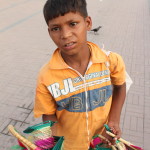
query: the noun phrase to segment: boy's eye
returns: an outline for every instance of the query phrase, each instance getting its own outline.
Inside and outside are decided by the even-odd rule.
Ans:
[[[71,21],[70,26],[76,26],[77,24],[77,22],[72,22]]]
[[[61,29],[59,27],[55,27],[50,30],[52,31],[59,31]]]

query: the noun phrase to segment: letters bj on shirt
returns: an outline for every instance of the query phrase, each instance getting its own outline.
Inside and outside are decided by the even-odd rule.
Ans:
[[[83,84],[81,84],[77,86],[73,86],[73,83],[75,83],[79,82],[83,80],[81,77],[78,77],[74,79],[70,78],[68,78],[63,80],[64,88],[65,89],[60,89],[60,84],[58,83],[57,82],[52,84],[47,87],[50,92],[54,98],[57,98],[62,95],[68,95],[66,94],[71,93],[83,88],[86,86],[92,86],[96,84],[100,84],[105,82],[110,81],[110,77],[107,77],[100,79],[89,82],[87,82]],[[109,71],[107,70],[102,71],[93,73],[92,73],[85,75],[85,80],[93,79],[99,77],[106,76],[104,75],[109,75]]]

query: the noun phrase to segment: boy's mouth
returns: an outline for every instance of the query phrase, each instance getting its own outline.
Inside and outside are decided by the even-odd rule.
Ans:
[[[69,47],[73,45],[75,43],[73,42],[65,44],[65,47]]]

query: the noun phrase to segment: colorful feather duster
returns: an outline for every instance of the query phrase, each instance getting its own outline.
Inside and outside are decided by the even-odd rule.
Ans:
[[[47,122],[43,122],[39,124],[29,127],[25,130],[22,132],[29,134],[33,136],[33,140],[34,144],[40,148],[45,149],[49,149],[54,147],[55,145],[54,137],[52,135],[51,128],[55,122],[51,121],[45,121]]]

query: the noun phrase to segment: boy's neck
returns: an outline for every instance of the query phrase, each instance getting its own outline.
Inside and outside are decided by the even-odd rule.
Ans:
[[[62,57],[67,64],[71,67],[76,70],[81,74],[84,76],[85,73],[90,59],[91,53],[89,48],[87,45],[87,48],[83,50],[80,51],[80,53],[78,53],[75,55],[68,56],[68,55],[61,54],[62,56]]]

